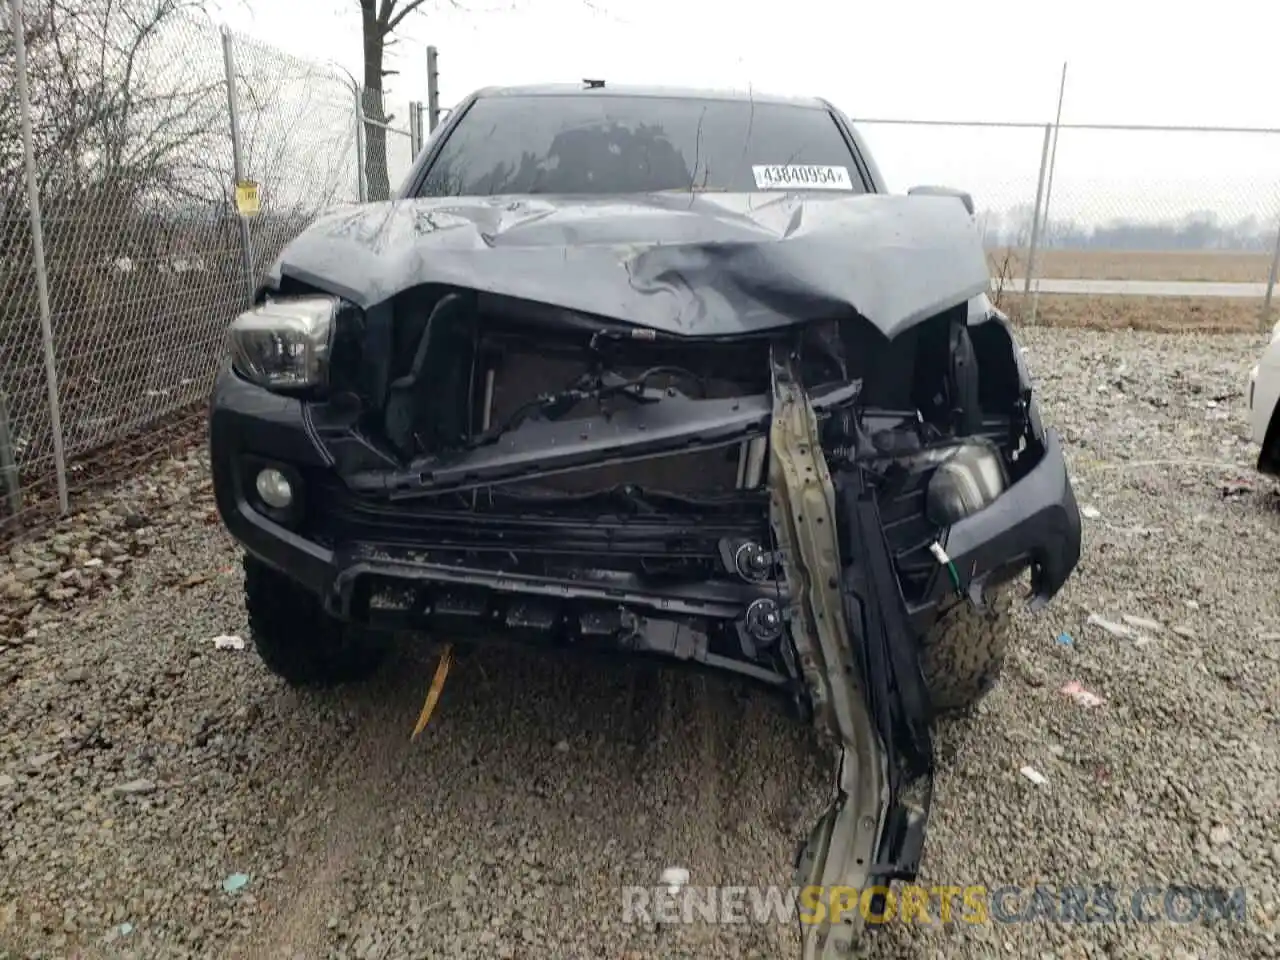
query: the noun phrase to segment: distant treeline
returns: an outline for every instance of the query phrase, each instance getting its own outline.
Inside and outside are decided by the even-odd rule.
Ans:
[[[1041,235],[1043,246],[1060,248],[1125,250],[1216,250],[1270,252],[1276,243],[1277,225],[1253,214],[1232,222],[1211,211],[1198,211],[1176,219],[1158,220],[1118,218],[1099,224],[1087,224],[1068,219],[1050,218]],[[979,217],[988,247],[1024,246],[1029,242],[1032,211],[1029,205],[1021,205],[1005,211],[980,211]]]

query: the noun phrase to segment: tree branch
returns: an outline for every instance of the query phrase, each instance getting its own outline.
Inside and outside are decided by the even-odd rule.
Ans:
[[[387,22],[384,31],[384,35],[393,32],[408,15],[421,8],[428,0],[410,0],[398,13]],[[395,0],[384,0],[384,3],[394,6]]]

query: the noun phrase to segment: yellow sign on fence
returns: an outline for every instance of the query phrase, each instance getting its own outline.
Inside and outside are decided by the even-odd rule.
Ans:
[[[258,214],[260,209],[260,201],[259,184],[251,180],[242,180],[236,183],[235,193],[236,207],[241,216],[254,216]]]

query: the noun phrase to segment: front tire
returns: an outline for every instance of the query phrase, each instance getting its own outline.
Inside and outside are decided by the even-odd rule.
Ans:
[[[1013,635],[1011,611],[1012,591],[1004,586],[987,593],[985,612],[977,612],[965,597],[952,597],[942,603],[937,620],[922,640],[921,666],[935,716],[946,716],[965,712],[977,704],[995,685],[999,678]]]
[[[294,687],[327,687],[364,680],[376,671],[386,652],[386,638],[352,624],[346,624],[327,614],[316,597],[266,564],[246,554],[244,558],[244,592],[250,630],[256,651],[268,669]]]

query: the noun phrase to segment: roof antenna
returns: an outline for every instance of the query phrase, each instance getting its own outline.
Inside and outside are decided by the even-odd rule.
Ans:
[[[584,77],[583,83],[586,89],[601,89],[605,87],[605,80],[601,79],[585,79]]]

